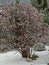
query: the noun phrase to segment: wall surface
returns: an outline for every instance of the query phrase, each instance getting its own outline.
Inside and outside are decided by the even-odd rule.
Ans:
[[[9,4],[13,2],[11,1],[13,1],[14,4],[16,1],[17,0],[4,0],[0,0],[0,6],[2,4],[6,4],[4,3]],[[22,3],[26,3],[29,4],[31,0],[19,0],[21,4]]]

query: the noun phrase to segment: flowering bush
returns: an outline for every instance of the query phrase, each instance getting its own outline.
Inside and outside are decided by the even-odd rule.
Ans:
[[[41,13],[34,7],[30,4],[16,4],[13,6],[8,6],[6,5],[2,6],[3,11],[2,12],[2,18],[0,20],[0,26],[1,24],[4,28],[3,32],[4,30],[4,32],[1,38],[0,39],[0,43],[1,41],[0,45],[4,44],[5,45],[7,46],[8,50],[16,49],[20,51],[20,50],[23,51],[23,49],[27,48],[28,46],[30,48],[32,46],[36,43],[39,42],[44,42],[45,43],[47,41],[48,43],[49,41],[49,40],[47,40],[46,37],[47,36],[49,32],[47,32],[49,28],[48,25],[43,22],[43,19]],[[5,39],[7,41],[4,42]],[[46,40],[45,42],[45,38]],[[2,41],[3,40],[3,43]]]

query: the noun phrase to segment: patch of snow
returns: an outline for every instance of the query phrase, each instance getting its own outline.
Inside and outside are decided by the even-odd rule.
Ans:
[[[7,53],[2,54],[1,52],[0,57],[0,65],[47,65],[48,62],[49,64],[49,51],[45,50],[47,51],[39,51],[41,52],[37,51],[32,51],[40,57],[36,59],[38,60],[34,60],[31,62],[27,62],[25,58],[24,59],[18,51],[11,51]]]
[[[49,46],[45,46],[46,50],[48,51],[49,50]]]

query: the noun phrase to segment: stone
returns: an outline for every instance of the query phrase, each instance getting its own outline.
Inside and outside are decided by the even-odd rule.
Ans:
[[[34,61],[30,58],[26,58],[26,61],[30,62]]]

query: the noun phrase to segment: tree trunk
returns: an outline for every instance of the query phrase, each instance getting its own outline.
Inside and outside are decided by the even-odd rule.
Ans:
[[[28,49],[23,49],[22,53],[22,57],[27,58],[28,56],[28,58],[32,57],[32,48],[26,48]]]

